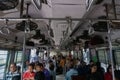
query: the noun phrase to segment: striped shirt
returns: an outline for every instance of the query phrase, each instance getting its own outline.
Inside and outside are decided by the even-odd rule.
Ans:
[[[19,74],[16,70],[14,73],[10,72],[6,74],[6,79],[4,80],[22,80],[20,79],[21,77],[20,72]]]

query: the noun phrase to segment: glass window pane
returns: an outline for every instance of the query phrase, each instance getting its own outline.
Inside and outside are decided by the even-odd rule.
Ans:
[[[7,56],[8,51],[2,50],[0,50],[0,80],[4,79],[3,78],[5,67]]]
[[[18,51],[17,58],[17,63],[20,62],[21,62],[22,58],[22,51]]]

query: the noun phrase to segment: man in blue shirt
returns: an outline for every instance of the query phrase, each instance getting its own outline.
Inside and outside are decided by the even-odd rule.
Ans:
[[[44,67],[42,63],[40,63],[40,67],[42,72],[43,72],[45,76],[45,80],[51,80],[50,77],[50,72],[46,69]]]
[[[73,80],[71,79],[73,75],[78,75],[77,69],[76,71],[74,68],[74,63],[72,59],[70,62],[70,70],[66,73],[65,78],[65,80]]]

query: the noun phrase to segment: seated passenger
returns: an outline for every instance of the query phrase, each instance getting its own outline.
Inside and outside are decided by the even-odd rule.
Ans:
[[[103,80],[101,75],[98,71],[97,73],[97,65],[96,64],[92,64],[90,67],[91,71],[89,72],[91,73],[87,75],[86,80]]]
[[[35,74],[33,70],[34,68],[35,67],[31,64],[28,65],[28,69],[23,75],[23,80],[34,80],[34,78]]]
[[[110,64],[107,69],[107,71],[104,76],[104,80],[113,80],[112,77],[112,69]]]
[[[74,63],[72,59],[70,62],[69,68],[70,66],[70,70],[68,71],[67,72],[65,76],[65,80],[73,80],[70,78],[74,75],[78,75],[77,69],[76,71],[74,68]]]
[[[17,67],[15,63],[12,63],[10,66],[10,71],[7,75],[6,73],[6,79],[4,80],[21,80],[21,76],[19,72],[17,71]]]
[[[42,71],[43,64],[42,63],[38,63],[37,65],[36,63],[36,69],[37,73],[36,71],[34,79],[37,80],[45,80],[45,76],[43,72]]]

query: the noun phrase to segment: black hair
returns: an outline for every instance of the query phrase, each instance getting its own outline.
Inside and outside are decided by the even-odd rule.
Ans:
[[[111,67],[111,65],[109,65],[107,69],[107,72],[109,72],[109,70]]]
[[[17,66],[17,70],[20,71],[21,67],[19,66]]]
[[[90,64],[90,68],[94,67],[94,66],[98,67],[97,66],[96,64],[92,64],[91,66]]]
[[[31,68],[34,69],[34,65],[32,63],[27,66],[33,67]]]
[[[52,63],[54,61],[50,60],[49,59],[49,63]]]
[[[95,61],[91,60],[90,59],[90,63]]]
[[[45,80],[45,74],[41,71],[37,72],[36,72],[34,77],[35,79],[36,80]]]
[[[35,65],[38,66],[43,67],[43,64],[42,63],[39,63]]]
[[[17,67],[16,63],[11,63],[11,65],[15,65],[13,66]]]
[[[70,64],[69,68],[74,68],[74,60],[72,59],[70,60]]]

